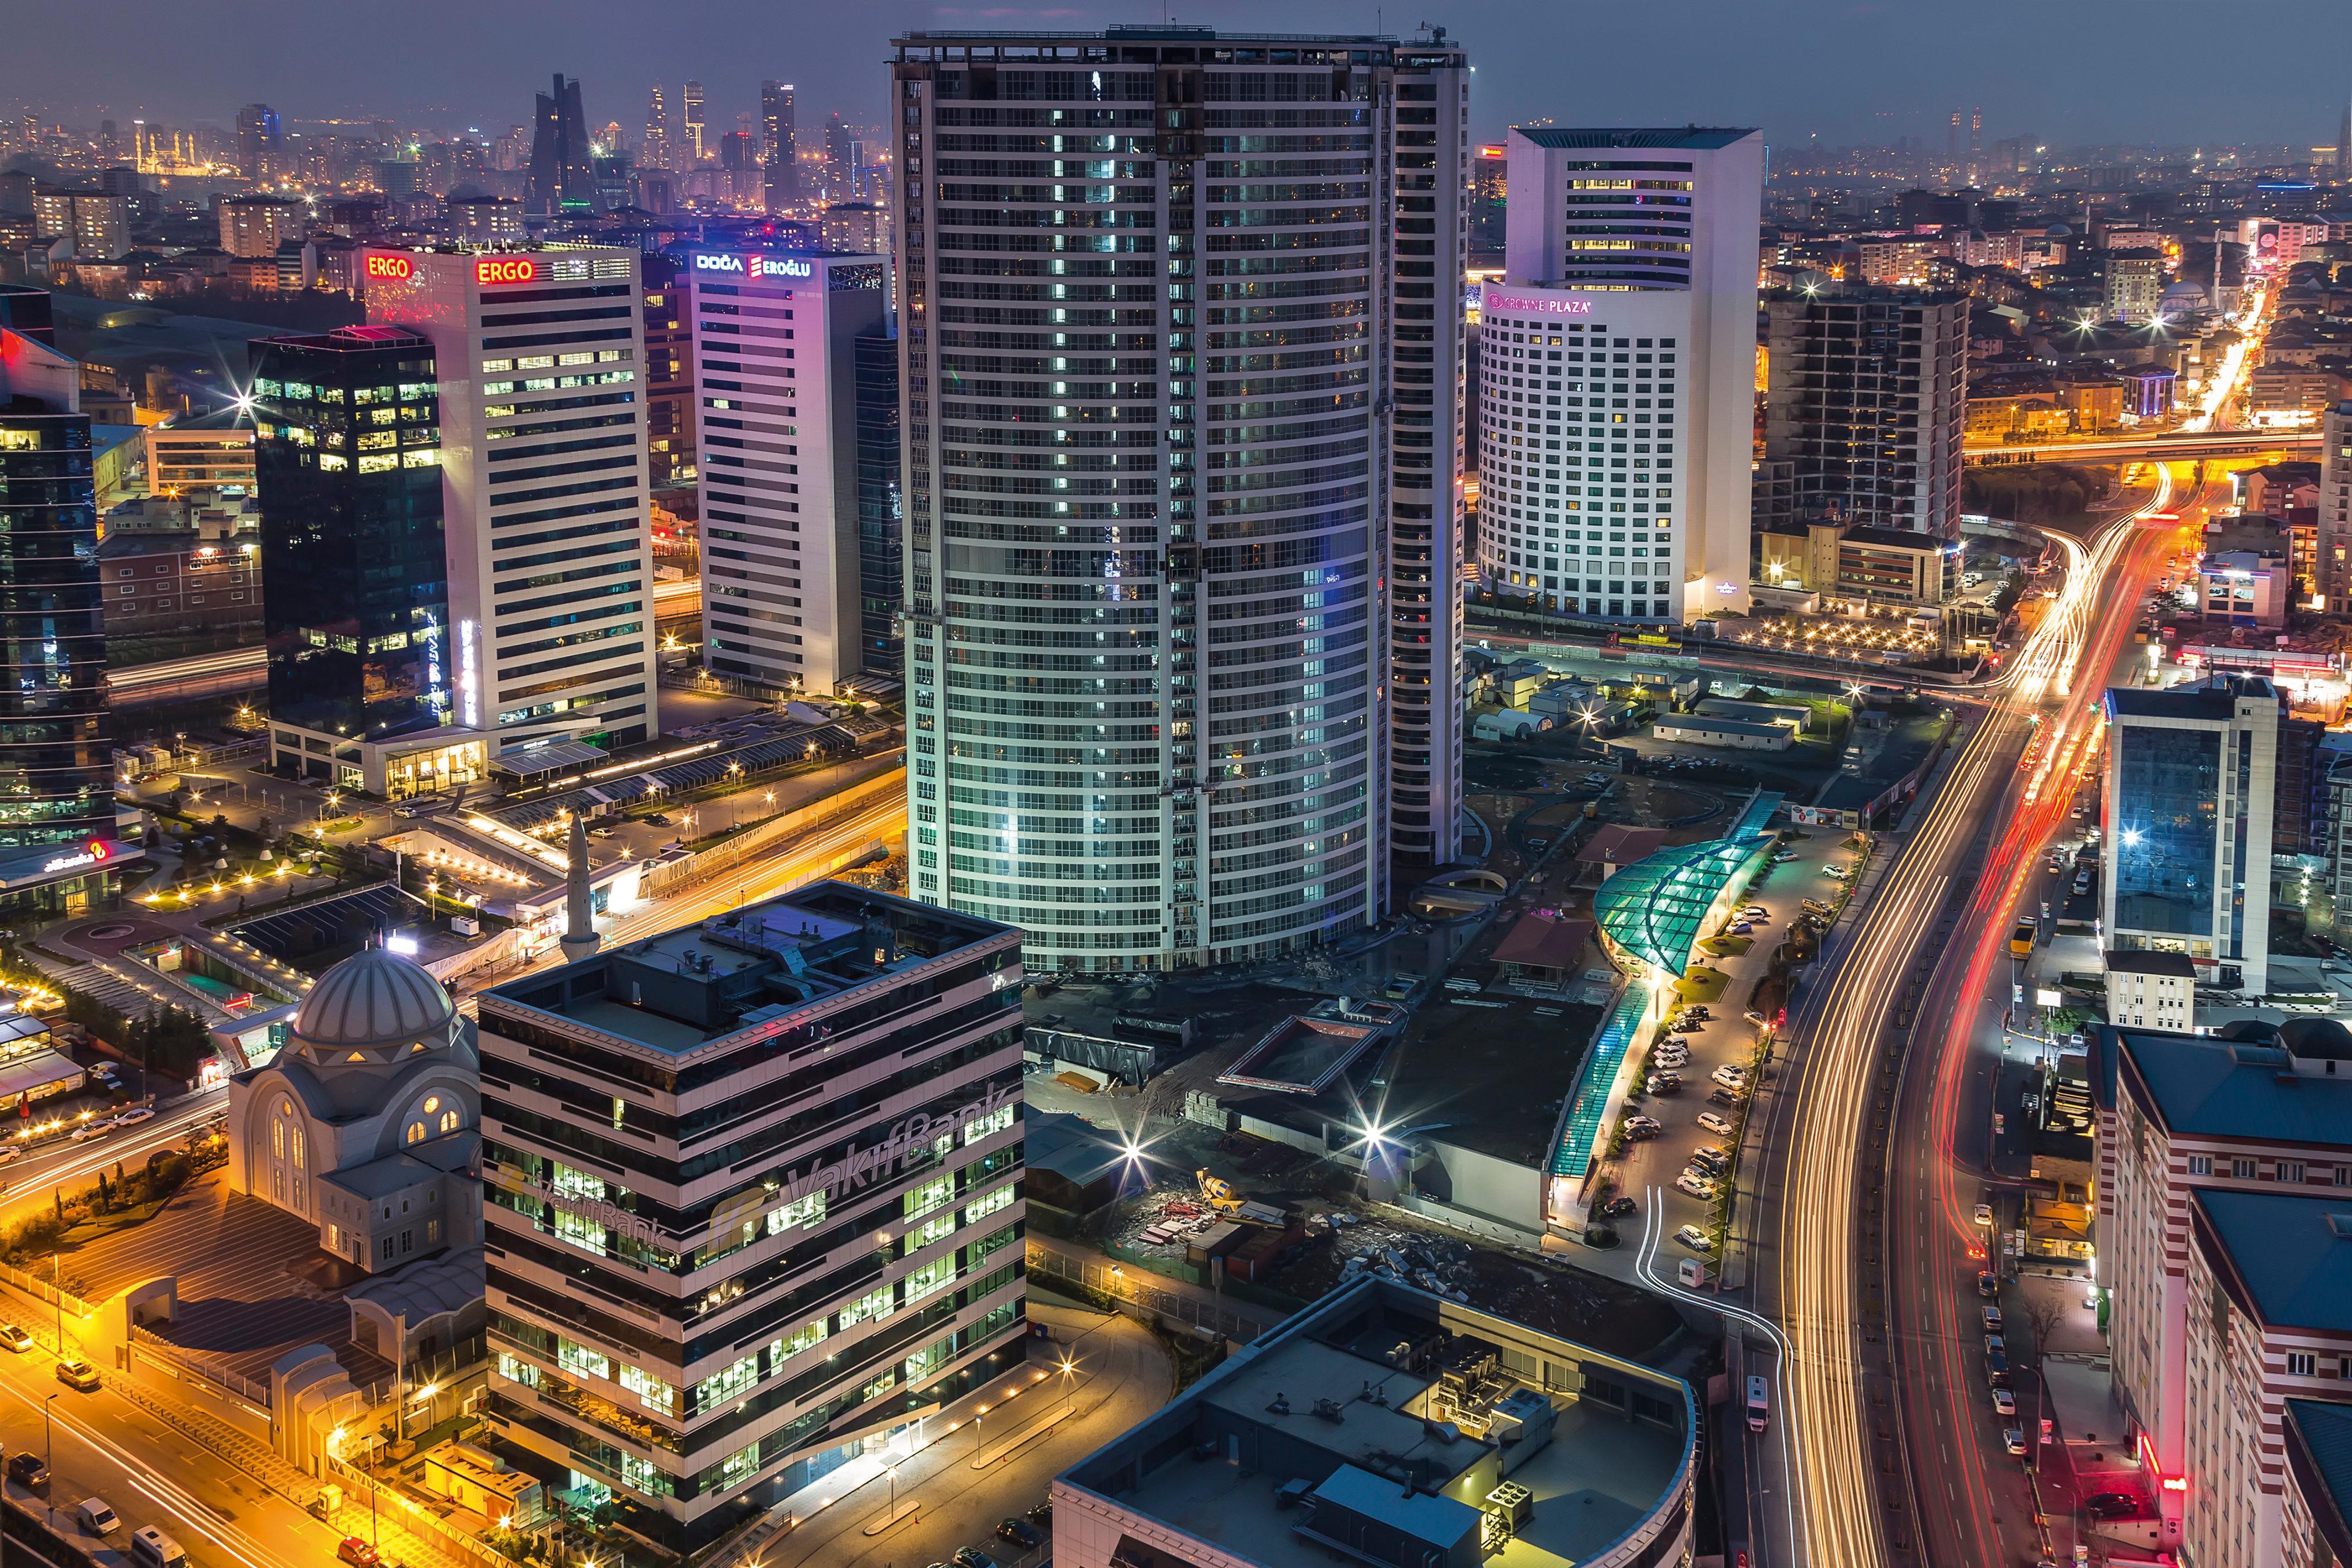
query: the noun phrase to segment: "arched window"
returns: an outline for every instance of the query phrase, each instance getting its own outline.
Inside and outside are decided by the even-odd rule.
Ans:
[[[462,1117],[460,1112],[454,1108],[444,1111],[441,1115],[438,1125],[439,1131],[446,1134],[458,1131],[462,1125]]]
[[[278,1119],[273,1120],[271,1126],[271,1152],[274,1159],[282,1160],[285,1156],[285,1131],[287,1123],[284,1119],[289,1109],[286,1103],[281,1101],[278,1107]]]
[[[411,1144],[423,1141],[426,1135],[426,1128],[425,1122],[419,1121],[409,1123],[404,1135],[404,1142]]]

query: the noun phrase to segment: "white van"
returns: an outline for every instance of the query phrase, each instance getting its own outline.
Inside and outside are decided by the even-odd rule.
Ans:
[[[187,1560],[184,1552],[174,1540],[153,1526],[142,1526],[131,1531],[130,1539],[130,1556],[140,1568],[184,1568]]]
[[[78,1507],[77,1516],[83,1528],[99,1536],[108,1535],[121,1527],[120,1520],[109,1504],[100,1498],[90,1497],[83,1500]]]

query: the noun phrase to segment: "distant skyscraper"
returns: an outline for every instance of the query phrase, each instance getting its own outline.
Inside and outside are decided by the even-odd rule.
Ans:
[[[798,197],[795,163],[795,89],[793,84],[769,80],[761,83],[761,159],[764,169],[764,207],[771,216],[783,209]]]
[[[672,142],[668,114],[662,89],[657,84],[652,89],[641,156],[642,167],[663,170],[671,169]]]
[[[2124,952],[2185,952],[2201,984],[2255,995],[2267,990],[2268,935],[2280,697],[2267,678],[2224,675],[2204,688],[2161,690],[2111,688],[2105,696],[2109,729],[2106,785],[2103,800],[2102,915],[2107,946]]]
[[[689,80],[684,84],[682,94],[682,117],[685,129],[686,149],[693,165],[698,165],[706,157],[704,96],[703,85],[698,81]]]
[[[554,75],[552,94],[538,94],[525,205],[529,213],[546,216],[593,213],[598,205],[591,148],[582,105],[580,82]]]
[[[7,585],[0,599],[0,917],[19,923],[91,912],[111,902],[119,890],[119,869],[140,852],[116,842],[110,722],[104,702],[105,657],[89,417],[79,410],[80,367],[43,342],[0,325],[0,570]],[[39,313],[29,300],[17,298],[8,315],[30,322]]]
[[[1042,188],[994,160],[928,164],[899,215],[913,888],[920,899],[1019,923],[1042,966],[1108,972],[1244,961],[1324,942],[1388,913],[1391,858],[1444,862],[1455,854],[1462,773],[1457,457],[1469,66],[1458,44],[1139,27],[1017,37],[1032,58],[1110,60],[1097,72],[993,60],[1007,35],[929,32],[898,38],[889,114],[899,168],[979,128],[1101,125],[1129,156],[1157,159],[1152,185]],[[1278,192],[1315,192],[1311,205],[1266,205],[1261,189],[1211,182],[1212,160],[1248,150]],[[1048,224],[1100,237],[1046,262],[1026,253]],[[849,134],[834,121],[826,145],[845,158]]]
[[[1486,582],[1559,608],[1617,620],[1679,622],[1748,605],[1758,230],[1761,195],[1761,137],[1754,131],[1699,127],[1574,129],[1537,126],[1510,130],[1505,283],[1486,289],[1480,353],[1481,507],[1478,548]]]
[[[280,121],[278,112],[266,104],[256,103],[244,106],[237,113],[237,130],[240,172],[248,179],[262,179],[268,172],[268,155],[281,146]]]
[[[880,257],[729,249],[693,253],[693,348],[700,408],[699,451],[706,668],[825,695],[863,668],[856,340],[883,330],[888,310],[887,261]],[[793,477],[788,484],[767,478],[779,468],[763,454],[787,456]],[[725,389],[724,412],[709,395]]]
[[[851,133],[837,111],[829,116],[825,131],[826,169],[826,200],[837,202],[852,200],[855,161]]]

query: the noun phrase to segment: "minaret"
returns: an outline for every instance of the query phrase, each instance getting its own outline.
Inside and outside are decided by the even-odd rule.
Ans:
[[[580,963],[596,954],[602,940],[593,929],[590,898],[590,868],[584,816],[575,812],[572,817],[568,849],[566,911],[566,928],[559,944],[565,963]]]

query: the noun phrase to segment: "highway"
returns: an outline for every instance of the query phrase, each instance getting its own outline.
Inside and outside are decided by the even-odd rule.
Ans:
[[[2047,815],[2064,812],[2066,793],[2048,787],[2054,773],[2082,764],[2091,734],[2081,715],[2096,702],[2098,683],[2079,679],[2086,651],[2127,629],[2136,595],[2117,595],[2118,577],[2144,563],[2142,552],[2125,548],[2171,500],[2170,470],[2158,467],[2150,500],[2106,527],[2089,548],[2059,534],[2072,568],[2064,590],[2002,676],[1999,698],[1958,747],[1908,832],[1880,849],[1885,863],[1861,920],[1833,937],[1823,968],[1800,993],[1788,1126],[1773,1140],[1779,1181],[1768,1180],[1767,1254],[1758,1258],[1759,1296],[1788,1338],[1781,1405],[1805,1461],[1794,1497],[1803,1562],[1843,1568],[1948,1560],[1918,1552],[1907,1472],[1914,1458],[1894,1399],[1909,1358],[1891,1353],[1883,1331],[1884,1171],[1893,1102],[1907,1071],[1899,1036],[1923,1015],[1919,994],[1957,929],[2006,937],[2005,926],[1962,924],[1946,909],[1956,889],[1970,880],[1989,824],[2008,822],[2004,844],[2021,846],[2031,834],[2004,799],[2031,795]],[[1980,1479],[1966,1510],[1980,1521],[1990,1514]],[[2044,724],[2041,710],[2054,702],[2060,721]],[[1939,1392],[1963,1398],[1965,1377]]]

